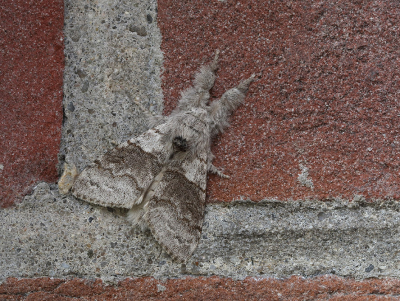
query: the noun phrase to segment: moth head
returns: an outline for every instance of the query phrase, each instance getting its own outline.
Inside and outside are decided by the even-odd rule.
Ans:
[[[188,141],[184,138],[180,136],[175,136],[172,142],[174,151],[177,152],[186,152],[188,149],[189,148]]]

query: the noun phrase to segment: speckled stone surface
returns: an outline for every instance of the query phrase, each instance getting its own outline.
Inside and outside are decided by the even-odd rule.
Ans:
[[[400,257],[397,251],[400,238],[400,203],[391,201],[367,202],[359,197],[349,202],[345,200],[284,202],[269,200],[257,203],[251,202],[236,202],[228,205],[216,204],[207,207],[200,244],[186,264],[174,262],[162,249],[149,232],[141,232],[138,227],[133,227],[124,217],[126,212],[120,212],[80,201],[69,195],[61,196],[55,186],[50,187],[45,183],[40,183],[31,195],[24,198],[17,208],[0,210],[0,282],[9,277],[62,277],[98,278],[114,283],[127,277],[152,276],[158,278],[183,277],[189,275],[230,277],[234,279],[243,279],[248,276],[285,278],[293,275],[312,276],[329,274],[360,279],[374,277],[400,277]]]
[[[163,38],[165,112],[169,113],[179,99],[179,91],[188,86],[194,70],[217,48],[221,50],[221,63],[213,95],[218,98],[223,92],[254,72],[263,72],[262,78],[251,86],[246,102],[232,117],[232,126],[214,143],[215,165],[224,167],[227,174],[232,177],[228,180],[211,176],[208,187],[209,201],[231,201],[242,197],[257,200],[274,197],[280,200],[338,197],[352,198],[354,194],[361,194],[368,198],[400,197],[400,179],[398,173],[400,165],[399,115],[400,65],[399,42],[400,5],[398,0],[380,1],[291,1],[225,0],[188,1],[166,0],[159,2],[159,23]],[[303,176],[307,168],[308,180]]]
[[[64,77],[64,115],[63,133],[59,158],[61,163],[75,164],[79,171],[106,151],[114,147],[118,143],[141,133],[147,129],[147,117],[135,103],[139,102],[151,112],[160,112],[163,106],[162,101],[161,78],[162,54],[160,50],[161,36],[157,26],[156,1],[97,1],[65,0],[65,49],[66,63]]]
[[[53,182],[57,180],[57,172],[56,167],[61,135],[62,111],[62,81],[64,61],[63,46],[63,0],[42,1],[18,0],[11,1],[1,0],[0,5],[0,206],[10,206],[30,190],[32,185],[40,181]]]
[[[129,279],[122,281],[115,286],[108,286],[97,280],[67,280],[44,278],[19,280],[12,277],[0,286],[0,299],[5,300],[83,300],[136,300],[274,300],[366,300],[397,300],[400,293],[400,280],[383,279],[375,279],[360,281],[332,276],[317,277],[309,279],[294,276],[287,279],[276,279],[248,278],[244,280],[238,281],[227,278],[212,277],[208,278],[198,278],[172,279],[161,281],[153,278]]]

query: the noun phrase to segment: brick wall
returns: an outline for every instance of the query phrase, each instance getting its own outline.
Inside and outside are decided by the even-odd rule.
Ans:
[[[110,8],[91,3],[68,1],[0,1],[0,195],[3,214],[2,229],[18,240],[0,256],[2,283],[0,289],[0,300],[55,300],[133,298],[138,300],[259,299],[326,299],[377,300],[398,297],[399,287],[396,271],[398,240],[396,218],[390,219],[398,210],[399,187],[398,94],[400,86],[400,63],[399,42],[400,6],[398,1],[284,1],[169,1],[158,1],[158,16],[145,10],[141,16],[125,14],[117,4],[111,9],[122,12],[111,17]],[[40,181],[54,183],[57,179],[58,152],[62,147],[61,162],[68,156],[67,147],[83,154],[80,164],[91,160],[82,148],[85,137],[74,136],[68,120],[61,143],[64,54],[63,20],[68,26],[81,16],[85,26],[66,29],[69,46],[78,44],[77,32],[103,30],[110,35],[110,44],[119,44],[118,30],[132,29],[127,22],[141,22],[148,31],[132,35],[138,42],[135,56],[141,56],[140,47],[153,47],[154,32],[148,27],[158,25],[162,33],[161,49],[164,54],[162,82],[165,114],[169,114],[179,98],[179,93],[190,84],[194,71],[212,56],[215,49],[221,49],[221,63],[212,97],[216,98],[252,73],[262,73],[258,81],[252,85],[245,103],[233,115],[231,125],[214,143],[215,165],[224,167],[231,179],[227,180],[211,175],[208,182],[208,201],[218,207],[223,202],[244,199],[255,201],[270,199],[296,204],[291,207],[286,222],[294,225],[292,231],[317,253],[328,254],[340,259],[341,251],[324,249],[324,229],[343,230],[348,216],[359,220],[366,231],[362,242],[356,225],[343,234],[343,248],[350,247],[344,241],[358,241],[343,258],[343,267],[334,277],[335,270],[328,264],[308,269],[307,260],[311,263],[315,258],[304,259],[307,264],[299,269],[296,265],[296,252],[288,254],[284,272],[273,268],[281,259],[272,260],[271,254],[284,253],[288,248],[283,233],[282,244],[273,244],[259,254],[260,267],[245,269],[253,261],[246,252],[247,239],[242,241],[243,254],[234,254],[243,265],[238,273],[233,262],[226,273],[211,257],[209,268],[202,270],[201,256],[197,255],[192,268],[166,264],[171,270],[157,270],[152,265],[158,255],[151,250],[145,271],[140,274],[117,272],[118,264],[104,272],[101,260],[109,248],[105,245],[103,253],[93,251],[95,242],[81,253],[99,257],[98,268],[85,274],[68,268],[80,254],[67,253],[80,245],[80,238],[65,237],[66,254],[56,256],[50,245],[47,254],[21,255],[27,262],[12,259],[15,253],[35,251],[40,245],[41,227],[29,229],[29,222],[20,229],[16,217],[20,208],[14,205]],[[78,47],[70,53],[67,77],[64,81],[66,119],[70,120],[81,114],[89,127],[95,123],[87,103],[72,103],[77,99],[93,99],[97,83],[94,63],[88,59],[86,72],[78,68],[78,58],[86,43],[81,39]],[[45,227],[52,216],[38,215],[34,204],[51,206],[53,197],[56,203],[80,210],[72,217],[89,219],[96,237],[96,221],[112,221],[105,211],[93,211],[69,197],[68,202],[55,194],[35,192],[27,211],[34,222]],[[316,211],[315,218],[321,222],[331,220],[331,224],[316,226],[312,235],[321,239],[318,243],[310,244],[301,220],[306,214],[296,217],[301,210]],[[115,137],[123,137],[135,129],[124,130],[129,120],[110,122],[110,128],[116,128]],[[136,78],[115,79],[115,84],[134,82],[144,71],[145,65],[134,70]],[[342,202],[336,214],[320,209],[338,199]],[[98,133],[103,148],[109,147],[110,136],[103,135],[102,128]],[[176,269],[181,271],[178,279],[156,280],[154,274],[177,277]],[[119,95],[122,88],[113,86],[107,96]],[[121,274],[110,283],[101,281],[114,273]],[[223,278],[234,272],[251,277]],[[33,262],[47,262],[43,256],[49,256],[49,268]],[[346,266],[352,259],[357,268],[346,270]],[[139,95],[146,103],[152,92]],[[70,225],[78,221],[67,217],[63,222]],[[94,62],[108,58],[95,53]],[[90,47],[104,47],[90,39]],[[64,4],[67,8],[69,20],[64,20]],[[377,252],[383,243],[388,245],[384,252]],[[216,276],[210,277],[214,264],[217,268]],[[142,81],[152,81],[152,71]],[[47,204],[39,202],[45,195]],[[367,279],[372,271],[375,279]],[[70,232],[78,236],[79,229]]]

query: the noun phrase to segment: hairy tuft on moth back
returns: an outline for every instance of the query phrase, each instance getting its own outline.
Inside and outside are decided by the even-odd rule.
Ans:
[[[190,257],[196,248],[200,239],[205,208],[207,172],[211,172],[223,177],[228,177],[212,164],[213,156],[210,149],[211,139],[229,125],[229,115],[243,102],[249,86],[255,78],[254,74],[236,87],[225,92],[221,98],[209,104],[209,90],[213,87],[217,68],[219,51],[216,51],[214,60],[208,65],[201,67],[195,77],[193,86],[183,91],[177,106],[169,116],[158,115],[152,118],[152,128],[141,135],[119,145],[102,156],[78,176],[72,188],[73,195],[94,204],[110,207],[129,208],[128,218],[132,223],[151,230],[152,234],[165,251],[175,260],[184,262]]]

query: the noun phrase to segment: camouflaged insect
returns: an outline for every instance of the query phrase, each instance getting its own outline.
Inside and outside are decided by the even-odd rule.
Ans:
[[[212,164],[213,156],[210,149],[211,139],[227,127],[230,114],[243,102],[250,83],[254,80],[254,75],[223,94],[221,98],[209,103],[209,91],[214,85],[218,56],[218,50],[211,64],[202,67],[195,76],[194,85],[183,92],[178,105],[169,116],[156,116],[153,120],[153,127],[141,135],[126,141],[97,159],[78,176],[72,188],[73,195],[91,203],[104,206],[130,209],[127,217],[135,224],[150,228],[152,234],[159,243],[175,260],[186,261],[197,247],[201,234],[205,207],[207,171],[215,173],[222,177],[227,177]]]

